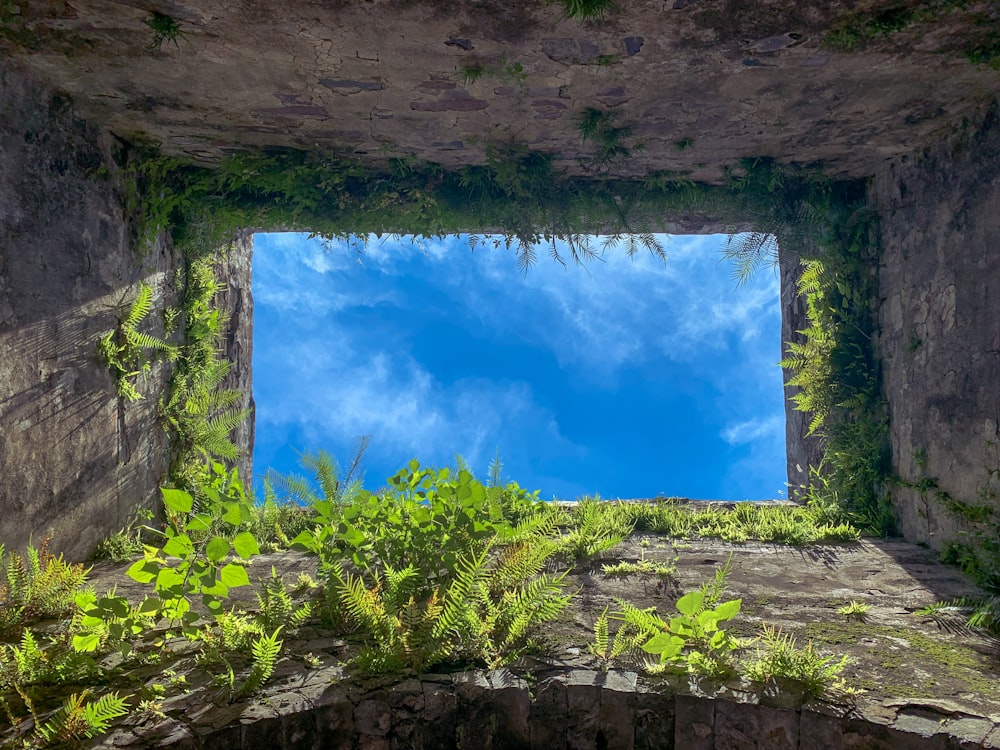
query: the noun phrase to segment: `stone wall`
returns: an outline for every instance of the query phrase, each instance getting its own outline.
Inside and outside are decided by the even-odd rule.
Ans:
[[[75,117],[70,99],[38,85],[26,76],[7,68],[0,72],[0,379],[0,543],[16,548],[52,533],[52,547],[74,557],[86,556],[100,538],[130,522],[139,507],[154,507],[157,487],[166,473],[166,449],[163,430],[153,429],[157,400],[169,374],[166,365],[158,362],[137,387],[147,398],[131,404],[119,401],[109,369],[97,361],[97,338],[115,327],[121,308],[133,300],[141,279],[155,287],[157,302],[147,319],[153,332],[162,335],[162,310],[169,297],[166,291],[176,259],[169,246],[158,244],[139,260],[133,251],[119,196],[109,180],[98,175],[114,169],[110,152],[115,143]]]
[[[248,231],[238,236],[230,246],[221,253],[217,267],[217,278],[225,289],[217,296],[216,303],[218,309],[226,311],[229,317],[223,347],[223,355],[233,365],[221,388],[239,390],[243,395],[242,401],[236,408],[249,410],[250,415],[232,434],[232,440],[243,452],[237,463],[240,475],[247,487],[252,485],[252,457],[255,433],[255,408],[252,386],[253,309],[252,277],[253,233]]]
[[[810,418],[807,413],[797,410],[794,402],[789,399],[802,389],[787,384],[793,373],[783,369],[785,404],[785,426],[786,462],[789,499],[801,499],[802,489],[809,484],[809,468],[819,465],[823,456],[824,444],[819,435],[808,435]],[[801,274],[800,256],[796,249],[779,248],[779,258],[782,356],[787,356],[787,342],[803,343],[806,338],[797,332],[809,327],[805,298],[798,294],[797,284]]]
[[[170,365],[160,359],[136,383],[144,398],[132,404],[119,399],[109,369],[97,360],[98,337],[112,330],[144,280],[154,288],[154,305],[141,328],[162,338],[164,307],[177,302],[173,282],[180,255],[163,239],[137,256],[122,207],[112,152],[122,143],[77,118],[72,100],[42,85],[27,74],[9,67],[0,70],[0,542],[14,549],[52,534],[51,549],[80,560],[88,555],[98,540],[132,522],[141,508],[160,509],[158,488],[166,477],[169,455],[166,432],[159,425],[156,407],[170,377]],[[234,363],[228,387],[245,388],[247,406],[251,408],[250,378],[252,299],[249,288],[252,235],[239,238],[219,269],[227,288],[218,302],[231,311],[226,350]],[[249,475],[253,441],[253,420],[234,438],[247,454],[240,472]]]
[[[285,688],[270,689],[266,697],[246,705],[170,707],[171,716],[151,726],[123,728],[101,741],[102,747],[252,750],[323,748],[327,750],[773,750],[933,750],[995,748],[1000,742],[1000,731],[991,720],[958,712],[946,702],[908,705],[905,701],[871,710],[850,711],[820,702],[788,704],[747,692],[727,690],[712,696],[679,692],[667,681],[645,681],[634,672],[554,671],[544,667],[531,684],[507,671],[346,680],[340,667],[314,669],[306,679],[289,680]]]
[[[885,164],[876,175],[874,191],[882,217],[881,306],[879,317],[884,386],[889,405],[890,435],[895,471],[904,482],[922,487],[896,486],[892,493],[905,538],[940,548],[957,537],[958,525],[937,497],[939,491],[965,503],[999,505],[996,495],[1000,490],[1000,282],[1000,164],[1000,117],[996,103],[939,145]]]

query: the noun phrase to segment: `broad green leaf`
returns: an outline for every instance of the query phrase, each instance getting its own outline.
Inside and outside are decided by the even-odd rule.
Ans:
[[[213,519],[210,514],[200,513],[194,516],[184,527],[184,531],[207,531],[211,529]]]
[[[203,584],[201,590],[203,595],[215,598],[224,598],[228,597],[229,591],[228,587],[220,581],[214,580],[207,584]]]
[[[98,605],[101,611],[109,614],[115,617],[122,618],[127,617],[130,611],[130,607],[128,601],[123,597],[103,597],[99,600]]]
[[[237,526],[243,522],[243,517],[241,513],[240,504],[236,502],[227,502],[225,505],[225,512],[221,519],[230,525]]]
[[[692,616],[701,609],[704,601],[704,595],[699,591],[694,591],[682,596],[676,603],[677,610],[682,614]]]
[[[365,539],[364,533],[357,529],[349,526],[345,532],[341,532],[340,538],[348,544],[354,547],[359,547],[364,543]]]
[[[142,615],[157,616],[161,609],[162,605],[161,600],[148,597],[139,605],[137,612]]]
[[[86,611],[96,605],[97,599],[96,593],[89,590],[81,590],[76,592],[74,599],[77,607],[82,611]]]
[[[230,545],[228,541],[221,537],[214,537],[207,545],[205,549],[205,553],[208,558],[213,561],[220,561],[226,558],[230,549]]]
[[[298,534],[295,538],[291,540],[290,545],[293,549],[309,551],[314,553],[318,552],[321,546],[314,531],[310,530],[304,530]]]
[[[162,550],[164,554],[181,558],[185,558],[191,555],[194,551],[193,543],[187,535],[179,535],[173,537],[167,541]]]
[[[193,497],[188,493],[181,490],[163,488],[162,490],[164,505],[169,509],[175,512],[185,514],[191,512],[193,505]]]
[[[727,639],[727,634],[722,630],[718,630],[712,637],[709,642],[710,649],[714,650],[722,647]]]
[[[220,578],[223,583],[230,588],[236,588],[242,586],[249,585],[250,581],[248,575],[244,566],[236,563],[230,563],[221,569],[219,573]]]
[[[87,634],[85,635],[75,635],[72,640],[72,644],[75,651],[80,652],[87,652],[94,651],[100,644],[100,636],[96,634]]]
[[[719,621],[723,621],[731,619],[740,613],[742,599],[735,599],[721,604],[714,610]]]
[[[154,562],[146,560],[141,560],[132,564],[126,573],[131,578],[139,583],[146,584],[152,582],[156,577],[162,566]]]
[[[185,580],[184,576],[175,569],[166,567],[160,569],[156,577],[155,587],[157,591],[167,591],[183,585]]]
[[[244,559],[248,559],[253,556],[260,554],[260,548],[254,536],[249,532],[244,531],[237,535],[233,541],[233,546],[238,556]]]
[[[643,650],[648,653],[660,655],[663,660],[674,658],[681,651],[685,643],[684,639],[673,636],[667,633],[662,633],[655,636],[642,646]]]

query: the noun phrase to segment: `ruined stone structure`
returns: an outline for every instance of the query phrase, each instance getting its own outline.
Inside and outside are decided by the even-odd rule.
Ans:
[[[51,529],[65,551],[82,557],[99,537],[126,524],[136,509],[154,503],[166,451],[154,412],[168,373],[161,363],[141,382],[145,400],[120,406],[110,377],[94,358],[96,337],[113,327],[117,308],[144,278],[159,291],[154,314],[171,302],[169,282],[180,260],[164,241],[141,257],[134,253],[110,154],[124,142],[148,142],[201,164],[214,164],[225,154],[274,146],[345,151],[367,160],[399,156],[455,167],[483,163],[488,146],[514,143],[554,155],[556,168],[578,175],[590,150],[577,129],[578,115],[589,107],[611,112],[643,147],[609,176],[636,176],[659,170],[684,171],[691,179],[716,184],[741,157],[767,156],[787,164],[816,164],[833,178],[874,178],[871,195],[883,218],[879,351],[883,359],[895,471],[910,482],[933,476],[939,489],[965,502],[988,496],[996,485],[1000,308],[995,299],[1000,277],[997,256],[1000,133],[995,110],[1000,71],[968,61],[965,53],[986,43],[995,8],[984,2],[941,12],[869,41],[863,51],[838,52],[823,42],[832,27],[850,16],[852,2],[811,3],[770,0],[635,0],[598,23],[566,19],[559,5],[530,2],[344,2],[225,0],[150,2],[35,0],[10,2],[0,19],[3,66],[0,101],[0,541],[18,545]],[[244,237],[224,268],[233,327],[228,350],[239,363],[233,381],[248,387],[252,305],[249,289],[250,237]],[[934,493],[899,488],[894,498],[907,539],[941,546],[957,532]],[[811,453],[798,422],[789,423],[790,479]],[[662,217],[674,231],[702,231],[706,217]],[[787,334],[797,329],[793,285],[783,282]],[[155,10],[177,21],[177,33],[158,36],[149,22]],[[710,217],[716,227],[741,225],[743,217]],[[238,439],[250,449],[252,427]]]

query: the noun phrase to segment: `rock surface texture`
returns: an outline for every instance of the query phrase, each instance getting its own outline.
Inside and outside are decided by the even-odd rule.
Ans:
[[[890,432],[896,470],[905,483],[893,490],[905,537],[939,548],[956,538],[957,523],[944,504],[949,498],[972,505],[1000,506],[1000,259],[997,247],[1000,230],[1000,116],[995,105],[940,145],[891,162],[880,169],[873,186],[883,218],[883,251],[881,271],[880,345],[884,369],[884,385],[889,404]]]
[[[156,37],[147,22],[153,5],[109,0],[20,2],[19,24],[36,43],[24,60],[117,134],[147,136],[170,151],[213,162],[234,149],[274,146],[335,149],[370,155],[411,157],[452,167],[484,162],[487,145],[517,142],[554,155],[558,167],[577,172],[593,148],[579,137],[578,118],[587,107],[611,111],[644,147],[619,170],[636,176],[663,169],[690,170],[693,180],[719,180],[725,168],[743,157],[772,156],[784,162],[821,163],[830,175],[870,176],[881,161],[934,140],[997,88],[997,72],[968,63],[961,51],[969,37],[984,33],[971,22],[987,3],[916,25],[858,53],[836,53],[822,44],[829,28],[853,3],[814,3],[765,0],[631,1],[599,21],[568,20],[559,5],[523,0],[512,2],[340,2],[229,0],[177,1],[159,9],[179,22],[175,38]]]
[[[145,399],[130,404],[119,399],[109,369],[98,361],[97,340],[112,329],[138,292],[138,281],[144,280],[156,289],[157,302],[147,318],[161,337],[166,284],[176,260],[169,248],[158,243],[141,260],[135,255],[117,191],[94,173],[110,167],[111,140],[76,118],[69,100],[8,69],[0,75],[0,375],[0,542],[16,548],[32,539],[36,545],[51,532],[54,549],[84,558],[100,538],[130,522],[140,507],[152,508],[158,499],[156,489],[166,473],[166,436],[156,423],[156,405],[170,372],[159,362],[137,384]]]

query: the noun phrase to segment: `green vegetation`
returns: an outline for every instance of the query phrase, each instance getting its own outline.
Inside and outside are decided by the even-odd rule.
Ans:
[[[616,10],[617,6],[614,0],[546,0],[550,2],[556,1],[562,6],[567,17],[585,21],[604,18],[608,14]]]
[[[138,330],[139,324],[146,318],[152,306],[153,288],[145,282],[140,282],[138,293],[113,330],[99,338],[97,346],[99,359],[110,371],[115,381],[119,398],[129,402],[138,401],[143,397],[136,388],[134,378],[151,370],[151,361],[144,351],[160,352],[170,360],[176,359],[178,353],[176,347],[150,334]]]
[[[896,3],[847,11],[833,26],[823,41],[827,48],[848,52],[864,49],[873,42],[888,40],[897,32],[916,27],[922,31],[928,31],[940,24],[945,17],[954,14],[963,14],[974,31],[972,38],[966,42],[965,56],[972,63],[1000,69],[1000,36],[996,31],[998,19],[995,9],[975,10],[970,0],[927,0],[907,6]]]
[[[838,614],[842,615],[848,618],[863,621],[870,607],[867,603],[855,600],[853,600],[849,603],[837,609]]]
[[[85,580],[86,572],[82,565],[65,562],[62,556],[54,556],[48,550],[49,539],[45,538],[38,548],[29,545],[24,554],[6,552],[4,546],[0,543],[0,637],[43,619],[63,617],[72,611],[75,593]]]
[[[847,656],[837,658],[816,653],[811,641],[803,648],[799,648],[793,636],[765,624],[759,639],[755,654],[745,661],[743,667],[745,676],[751,681],[766,684],[781,680],[793,681],[802,687],[806,696],[816,697],[843,684],[839,676],[848,661]]]
[[[178,39],[185,36],[178,21],[172,17],[154,10],[143,22],[152,30],[152,38],[150,42],[150,47],[159,51],[166,40],[172,43],[179,49]]]
[[[516,85],[522,93],[526,90],[526,84],[528,75],[519,61],[509,61],[504,54],[494,63],[478,62],[463,65],[460,71],[460,76],[464,83],[472,84],[483,78],[492,78],[511,85]]]
[[[577,128],[584,142],[590,142],[595,150],[594,155],[585,161],[585,165],[594,171],[601,170],[607,171],[614,166],[628,161],[636,151],[641,150],[643,144],[633,141],[631,127],[617,124],[617,113],[588,107],[580,115],[577,121]],[[626,143],[632,141],[631,146]]]

